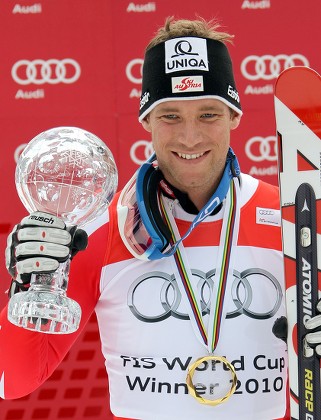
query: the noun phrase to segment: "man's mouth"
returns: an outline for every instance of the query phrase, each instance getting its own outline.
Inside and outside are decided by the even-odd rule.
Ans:
[[[188,160],[197,159],[204,155],[204,153],[193,154],[189,154],[181,153],[177,152],[177,154],[180,158]]]

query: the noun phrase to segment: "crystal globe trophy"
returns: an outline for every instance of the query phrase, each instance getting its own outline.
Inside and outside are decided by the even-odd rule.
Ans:
[[[57,216],[65,222],[67,227],[82,226],[91,221],[104,212],[115,194],[118,182],[117,168],[112,153],[103,141],[93,134],[77,127],[57,127],[41,133],[29,142],[19,158],[16,169],[15,180],[19,197],[29,213],[38,211]],[[9,301],[8,314],[9,321],[16,325],[29,330],[53,334],[64,334],[71,333],[77,330],[81,317],[81,308],[77,302],[69,298],[66,294],[70,264],[70,258],[65,262],[60,264],[58,269],[52,274],[32,273],[28,291],[14,294]]]

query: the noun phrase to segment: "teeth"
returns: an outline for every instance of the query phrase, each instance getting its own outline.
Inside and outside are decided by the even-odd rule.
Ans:
[[[177,152],[178,156],[181,158],[189,160],[192,159],[196,159],[202,156],[203,156],[204,153],[194,154],[186,154]]]

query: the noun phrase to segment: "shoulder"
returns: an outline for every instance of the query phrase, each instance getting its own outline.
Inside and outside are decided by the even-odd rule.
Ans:
[[[277,186],[256,179],[248,175],[241,175],[241,194],[242,204],[241,215],[243,222],[240,230],[239,243],[244,244],[252,243],[251,244],[261,248],[269,248],[275,250],[281,251],[281,216],[280,207],[279,190]]]
[[[270,184],[261,180],[259,180],[247,174],[241,173],[241,192],[242,206],[247,205],[250,201],[254,201],[257,203],[261,203],[262,206],[268,206],[279,210],[280,205],[280,201],[279,190],[278,186]]]

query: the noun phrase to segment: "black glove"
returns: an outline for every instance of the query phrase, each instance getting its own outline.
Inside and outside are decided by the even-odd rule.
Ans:
[[[318,357],[321,357],[321,300],[319,300],[316,310],[320,313],[313,317],[305,323],[305,327],[310,331],[305,337],[306,343],[307,341],[308,346],[314,349]],[[281,339],[286,342],[287,332],[287,321],[285,317],[281,317],[276,320],[273,327],[273,332],[276,337]]]
[[[74,226],[67,228],[64,222],[56,216],[41,212],[34,212],[22,220],[20,224],[16,225],[11,233],[8,237],[6,250],[5,253],[7,269],[12,277],[12,282],[9,291],[9,297],[18,292],[27,290],[29,286],[32,273],[52,273],[58,268],[60,263],[65,262],[68,258],[72,258],[80,251],[86,249],[88,241],[88,237],[85,231]]]
[[[287,342],[288,328],[288,324],[287,319],[285,316],[281,316],[281,317],[276,319],[272,328],[272,331],[274,335],[278,338],[282,340],[286,343]]]
[[[307,343],[310,347],[314,349],[317,355],[317,356],[321,357],[321,300],[319,300],[316,309],[319,314],[309,319],[305,324],[306,330],[307,328],[310,332],[305,337]]]

